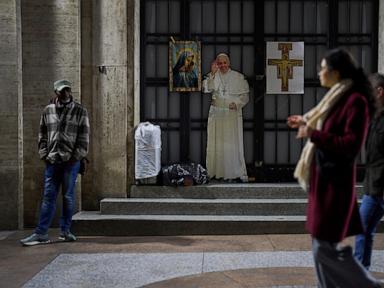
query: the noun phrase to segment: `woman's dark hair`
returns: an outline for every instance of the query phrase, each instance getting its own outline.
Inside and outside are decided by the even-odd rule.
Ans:
[[[362,94],[366,99],[368,104],[369,112],[371,117],[375,114],[376,106],[376,100],[373,91],[372,86],[368,78],[363,69],[358,67],[354,59],[350,53],[342,49],[338,48],[331,50],[326,54],[324,58],[326,62],[328,70],[335,70],[339,72],[341,79],[351,79],[353,82],[353,90]]]
[[[382,74],[376,73],[369,75],[369,79],[371,83],[373,88],[375,89],[379,87],[380,87],[384,88],[384,75]]]

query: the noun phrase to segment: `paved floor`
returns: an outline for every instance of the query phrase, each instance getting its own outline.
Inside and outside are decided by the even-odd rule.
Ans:
[[[189,288],[206,287],[234,288],[243,287],[315,287],[315,280],[310,249],[310,237],[306,235],[268,235],[246,236],[190,236],[168,237],[80,237],[76,243],[59,243],[29,247],[21,247],[18,240],[32,231],[17,231],[15,232],[0,232],[0,287],[143,287],[152,288],[175,287]],[[384,280],[384,234],[379,234],[376,239],[373,263],[373,275]],[[53,240],[59,231],[53,230],[50,235]],[[348,239],[346,243],[351,243],[352,239]]]

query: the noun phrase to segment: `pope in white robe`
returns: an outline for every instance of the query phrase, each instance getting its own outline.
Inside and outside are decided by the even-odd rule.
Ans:
[[[221,53],[211,65],[211,71],[203,82],[203,92],[212,94],[212,100],[209,112],[207,131],[207,153],[206,164],[208,175],[212,178],[228,180],[240,178],[244,183],[248,180],[244,156],[243,137],[243,129],[242,108],[249,102],[249,85],[243,74],[230,69],[230,60],[227,54]]]

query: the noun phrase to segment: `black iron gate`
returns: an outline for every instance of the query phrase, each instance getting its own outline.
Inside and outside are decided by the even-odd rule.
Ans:
[[[232,68],[245,74],[250,85],[250,101],[243,111],[244,123],[244,145],[246,162],[249,176],[254,176],[257,182],[272,181],[276,182],[292,180],[292,170],[299,156],[303,143],[295,139],[295,132],[288,129],[285,123],[289,114],[301,114],[316,104],[325,92],[318,86],[317,71],[322,55],[330,48],[341,47],[348,49],[367,72],[374,72],[377,68],[378,0],[350,0],[346,1],[324,0],[266,0],[262,1],[194,0],[142,0],[141,5],[141,75],[140,120],[160,124],[162,131],[162,164],[178,162],[193,161],[205,164],[206,128],[210,99],[209,95],[198,92],[182,93],[168,92],[168,44],[171,36],[178,40],[196,40],[201,41],[202,52],[201,56],[203,74],[209,72],[211,62],[217,53],[225,52],[230,55]],[[265,41],[305,41],[305,95],[294,94],[265,95]]]

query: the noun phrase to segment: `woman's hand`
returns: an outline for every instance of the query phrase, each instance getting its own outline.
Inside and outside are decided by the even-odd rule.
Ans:
[[[287,118],[287,125],[291,128],[298,128],[303,125],[305,125],[305,120],[304,122],[303,116],[299,115],[292,115]]]
[[[299,127],[298,132],[296,136],[297,139],[308,138],[310,138],[312,134],[313,130],[312,128],[306,125],[302,125],[300,126]]]

